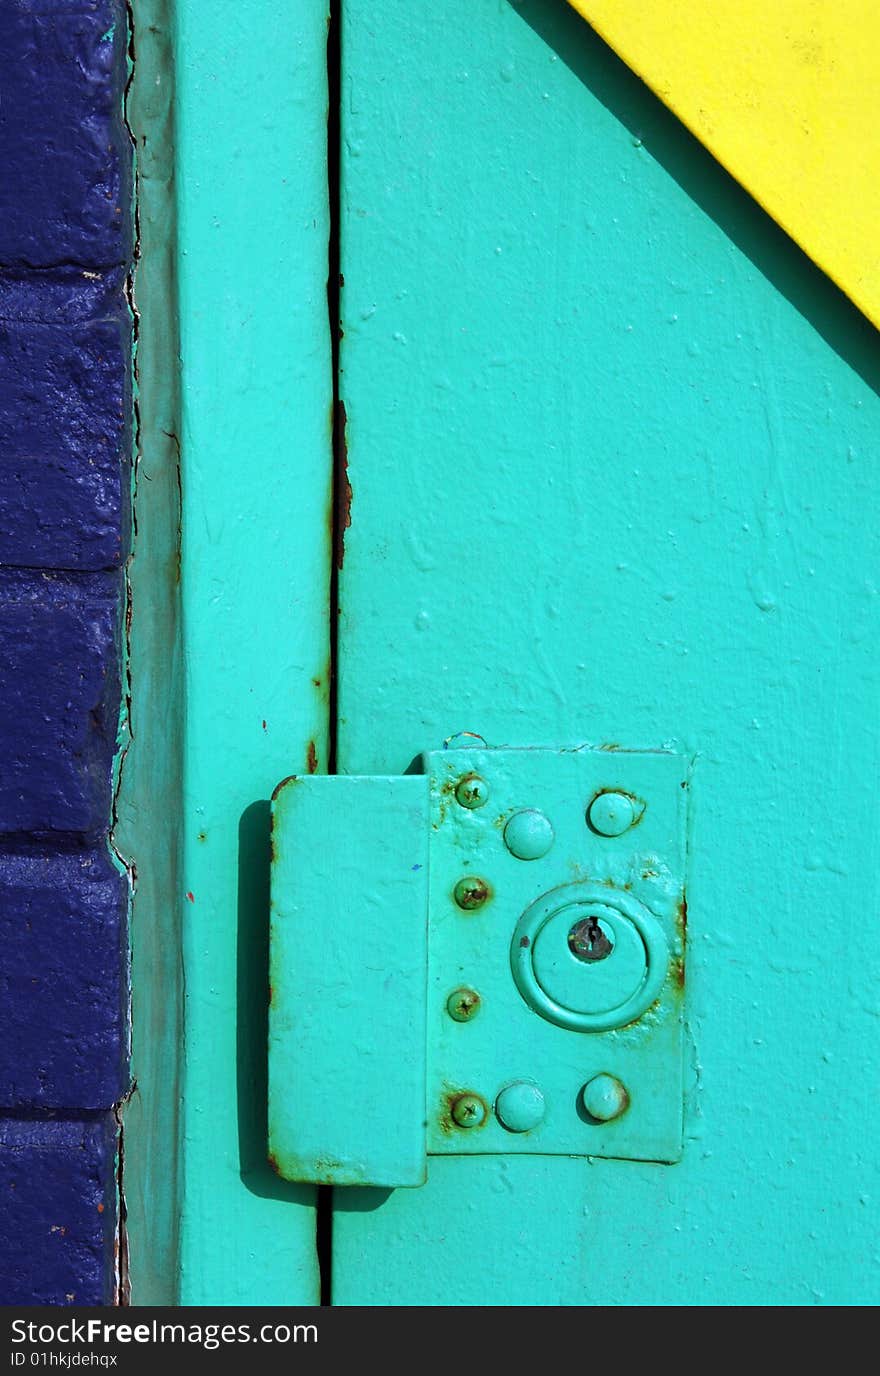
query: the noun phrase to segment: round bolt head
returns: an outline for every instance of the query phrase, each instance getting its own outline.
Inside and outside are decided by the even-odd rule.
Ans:
[[[545,1101],[542,1092],[536,1085],[526,1082],[517,1082],[506,1087],[499,1093],[495,1106],[495,1113],[500,1123],[506,1130],[516,1133],[526,1132],[538,1126],[543,1120],[545,1113]]]
[[[461,806],[469,810],[473,810],[483,807],[489,799],[489,787],[485,780],[476,775],[467,775],[458,782],[455,791],[456,799]]]
[[[514,814],[510,817],[504,829],[504,842],[509,852],[518,859],[525,861],[540,859],[548,853],[555,839],[552,825],[547,817],[538,809],[525,809]]]
[[[485,1123],[488,1113],[486,1105],[479,1095],[469,1091],[459,1094],[453,1101],[451,1107],[451,1117],[456,1125],[465,1129],[479,1127]]]
[[[622,1082],[610,1074],[602,1073],[591,1079],[582,1089],[581,1098],[584,1109],[591,1120],[598,1123],[609,1122],[621,1116],[629,1106],[630,1101],[628,1092]]]
[[[475,990],[465,987],[460,987],[449,995],[446,1005],[447,1012],[452,1019],[461,1023],[471,1021],[478,1014],[481,1004],[480,996]]]
[[[472,911],[480,907],[487,901],[491,894],[490,886],[486,880],[477,876],[465,876],[456,883],[453,892],[453,898],[458,907],[466,911]]]
[[[593,831],[605,837],[615,837],[623,834],[640,818],[642,810],[635,799],[624,793],[613,791],[599,793],[590,803],[587,813],[587,823]]]

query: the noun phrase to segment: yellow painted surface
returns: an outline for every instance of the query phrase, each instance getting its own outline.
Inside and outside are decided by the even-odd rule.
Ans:
[[[880,134],[878,80],[880,65],[880,3],[869,0],[673,0],[569,0],[579,12],[875,324],[880,326]]]

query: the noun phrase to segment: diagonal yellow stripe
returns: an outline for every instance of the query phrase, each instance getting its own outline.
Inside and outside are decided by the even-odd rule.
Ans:
[[[681,0],[569,0],[573,6],[876,325],[880,323],[880,7],[876,0]]]

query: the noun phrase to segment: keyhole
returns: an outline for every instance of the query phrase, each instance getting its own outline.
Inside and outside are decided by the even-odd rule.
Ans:
[[[587,917],[576,922],[571,928],[568,935],[568,946],[577,959],[589,963],[593,963],[606,959],[613,951],[613,942],[595,917]]]

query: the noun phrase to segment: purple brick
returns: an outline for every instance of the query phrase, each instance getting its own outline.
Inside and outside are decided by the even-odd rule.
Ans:
[[[128,338],[130,323],[118,318],[68,326],[0,322],[0,564],[33,567],[98,569],[119,566],[128,548],[129,431]]]
[[[115,869],[106,853],[100,850],[53,855],[0,853],[0,1003],[3,1007],[3,1036],[0,1042],[0,1106],[6,1109],[109,1109],[127,1092],[127,879]]]
[[[106,847],[119,705],[123,582],[119,570],[128,552],[131,427],[131,319],[123,292],[133,244],[132,148],[122,113],[126,76],[127,15],[124,0],[6,0],[0,6],[0,788],[0,996],[5,1014],[0,1063],[0,1178],[0,1304],[94,1305],[114,1302],[116,1121],[107,1109],[128,1090],[127,878],[113,865]]]
[[[0,1120],[0,1303],[8,1305],[106,1305],[113,1302],[114,1278],[116,1122],[111,1114],[84,1121],[44,1121]]]
[[[108,829],[112,801],[112,768],[118,720],[121,574],[24,573],[8,570],[0,574],[0,834],[35,833],[47,839],[59,832],[99,836]]]
[[[0,264],[41,267],[72,263],[88,268],[121,263],[129,257],[131,241],[131,146],[121,113],[126,57],[125,9],[119,0],[66,4],[14,0],[4,6],[0,26],[0,168]]]
[[[70,266],[42,270],[0,269],[0,318],[8,323],[25,322],[48,324],[72,324],[111,317],[124,317],[126,271],[123,266],[87,272]]]

